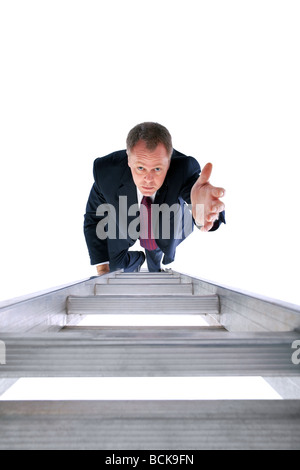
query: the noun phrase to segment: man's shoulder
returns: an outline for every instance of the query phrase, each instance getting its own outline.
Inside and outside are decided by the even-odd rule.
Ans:
[[[96,183],[100,187],[102,191],[110,191],[114,188],[119,186],[122,179],[128,170],[129,170],[126,150],[120,150],[122,151],[117,151],[102,157],[97,158],[94,162],[93,175],[94,173],[94,179]]]
[[[181,169],[186,168],[190,168],[196,171],[200,171],[200,167],[199,163],[195,158],[191,156],[187,156],[187,155],[174,149],[172,154],[171,161],[171,167]]]
[[[120,150],[111,153],[105,156],[99,157],[95,159],[94,163],[94,167],[96,171],[99,171],[105,169],[105,170],[115,168],[119,169],[122,164],[128,165],[127,164],[127,155],[126,150]]]

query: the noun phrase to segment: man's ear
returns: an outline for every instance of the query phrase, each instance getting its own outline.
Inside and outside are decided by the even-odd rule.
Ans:
[[[169,170],[171,162],[171,159],[169,159],[169,161],[167,171]]]
[[[127,149],[126,151],[128,159],[128,166],[131,167],[130,160],[130,155]]]

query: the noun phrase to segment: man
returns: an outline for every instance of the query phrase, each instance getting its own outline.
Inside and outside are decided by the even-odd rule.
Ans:
[[[104,157],[96,159],[94,163],[94,183],[88,199],[84,221],[84,232],[92,266],[96,265],[98,276],[121,268],[126,272],[139,271],[146,258],[149,272],[161,272],[161,260],[164,265],[171,263],[175,257],[176,247],[192,232],[194,223],[203,232],[216,230],[221,223],[225,223],[224,212],[225,205],[220,199],[225,193],[225,189],[212,186],[209,181],[212,170],[212,164],[208,163],[201,172],[198,162],[192,157],[188,157],[173,149],[171,135],[165,127],[157,123],[147,122],[135,126],[129,133],[127,139],[127,150],[118,151]],[[139,238],[146,252],[129,250]]]

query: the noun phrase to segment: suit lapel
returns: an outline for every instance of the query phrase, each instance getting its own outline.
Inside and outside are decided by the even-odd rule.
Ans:
[[[166,196],[168,188],[168,183],[167,185],[166,179],[163,184],[159,190],[157,191],[154,202],[156,204],[160,204],[164,203]]]
[[[139,223],[138,204],[137,193],[137,189],[133,180],[130,169],[127,165],[122,179],[122,183],[119,188],[117,194],[118,198],[117,211],[119,212],[118,216],[120,237],[124,239],[136,240],[138,237],[137,231],[130,228],[134,220],[138,218],[134,224],[135,228]]]
[[[118,197],[122,196],[126,196],[127,198],[127,202],[128,208],[132,205],[137,203],[138,202],[137,197],[137,190],[132,177],[131,172],[129,167],[127,167],[123,176],[123,180],[118,190]]]

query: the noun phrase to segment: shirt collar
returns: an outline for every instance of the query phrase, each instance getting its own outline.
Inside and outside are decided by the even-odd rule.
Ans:
[[[138,187],[136,187],[137,191],[138,204],[140,205],[141,203],[142,197],[143,199],[143,194],[139,191]],[[156,195],[156,191],[153,195],[149,196],[151,199],[153,204]]]

